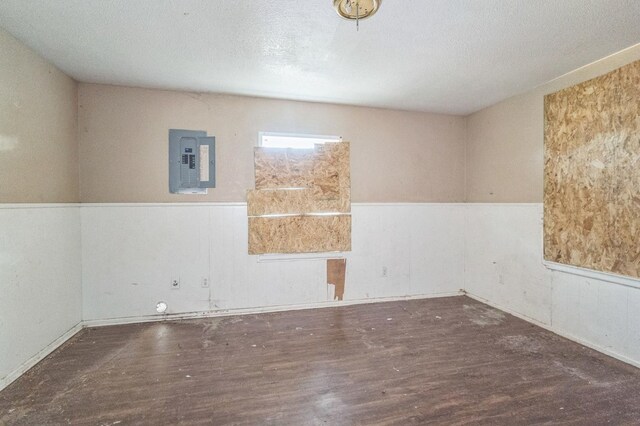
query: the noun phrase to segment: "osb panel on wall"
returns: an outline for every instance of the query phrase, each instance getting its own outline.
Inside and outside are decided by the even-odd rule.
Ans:
[[[350,250],[351,240],[351,219],[349,215],[331,216],[314,216],[308,214],[319,213],[347,213],[351,212],[350,189],[350,146],[348,142],[317,144],[313,150],[304,150],[273,148],[255,148],[255,190],[247,191],[247,204],[249,220],[249,254],[284,253],[303,253]],[[297,216],[277,217],[264,217],[271,215],[286,215]]]
[[[248,216],[257,216],[279,214],[300,214],[330,212],[349,213],[351,209],[350,198],[350,188],[341,188],[338,199],[323,199],[315,196],[312,188],[301,188],[299,189],[250,190],[247,193]]]
[[[544,254],[546,260],[640,278],[640,60],[610,73],[545,97],[545,182],[544,205]]]
[[[254,149],[255,189],[262,189],[289,188],[310,188],[312,180],[313,164],[315,152],[311,151],[294,149],[274,148],[263,148],[259,147]]]
[[[327,259],[327,285],[333,285],[335,289],[334,292],[334,300],[343,300],[345,287],[346,263],[346,259],[343,258],[339,259]]]
[[[281,148],[255,148],[254,156],[255,166],[255,189],[304,188],[312,188],[317,198],[334,199],[339,197],[339,188],[350,187],[349,148],[349,142],[341,143],[328,143],[321,145],[317,145],[313,151]]]
[[[351,251],[351,215],[320,215],[318,216],[293,216],[271,217],[249,217],[249,254],[282,253],[305,253],[343,251]]]

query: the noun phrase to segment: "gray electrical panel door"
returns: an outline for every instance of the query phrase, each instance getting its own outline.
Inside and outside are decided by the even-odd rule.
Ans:
[[[198,131],[169,129],[169,189],[171,193],[206,194],[208,188],[215,188],[215,137],[207,135],[205,131]]]

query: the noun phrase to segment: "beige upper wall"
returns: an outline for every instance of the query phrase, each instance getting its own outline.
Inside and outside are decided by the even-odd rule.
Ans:
[[[79,202],[77,132],[77,85],[73,80],[4,31],[0,29],[0,203],[34,203]]]
[[[142,202],[245,201],[246,190],[254,187],[253,152],[260,131],[338,135],[351,142],[352,198],[354,202],[461,202],[464,198],[465,119],[461,117],[424,113],[234,96],[144,89],[80,83],[79,88],[79,125],[81,202]],[[170,128],[205,130],[216,137],[217,187],[204,196],[170,194],[168,190],[168,132]]]
[[[543,129],[544,122],[543,111],[543,99],[545,95],[606,73],[636,60],[640,59],[640,44],[565,75],[522,95],[514,97],[482,110],[467,117],[467,143],[466,202],[530,202],[541,203],[543,198]]]

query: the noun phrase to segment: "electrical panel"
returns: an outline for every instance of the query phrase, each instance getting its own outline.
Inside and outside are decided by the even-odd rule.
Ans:
[[[174,129],[169,129],[169,189],[171,193],[190,194],[207,194],[207,188],[215,188],[215,137],[207,135],[205,131],[198,131]]]

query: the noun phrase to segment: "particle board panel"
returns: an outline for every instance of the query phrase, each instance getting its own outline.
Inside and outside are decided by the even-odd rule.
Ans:
[[[311,188],[314,156],[315,156],[315,151],[279,148],[266,148],[258,147],[254,149],[255,189],[296,188]]]
[[[312,186],[315,198],[324,200],[331,199],[338,199],[340,196],[340,191],[345,188],[350,188],[350,146],[349,142],[343,142],[339,143],[328,143],[317,146],[313,164],[313,175]]]
[[[315,197],[313,189],[308,188],[300,188],[296,189],[250,190],[247,193],[248,216],[257,216],[279,214],[299,214],[333,212],[336,213],[348,213],[351,211],[350,196],[350,188],[341,188],[338,199],[324,199]]]
[[[286,253],[304,253],[346,251],[351,251],[351,215],[295,215],[293,216],[269,217],[249,217],[249,254]]]
[[[616,168],[618,172],[613,198],[611,215],[614,219],[614,242],[617,249],[617,261],[613,268],[613,272],[636,277],[640,277],[640,61],[637,61],[619,73],[620,83],[619,95],[621,108],[619,108],[618,124],[623,124],[620,128],[619,144],[615,156]]]
[[[247,205],[249,220],[249,254],[284,253],[302,253],[350,250],[351,228],[350,216],[347,220],[341,216],[312,216],[317,213],[350,213],[351,208],[350,173],[350,144],[346,142],[318,144],[312,150],[303,150],[276,148],[256,148],[254,157],[255,167],[255,190],[247,191]],[[276,215],[297,215],[284,217],[265,217],[261,220],[254,220],[262,217]]]
[[[314,150],[307,150],[257,147],[254,152],[255,172],[255,189],[311,188],[316,197],[322,199],[336,199],[339,195],[339,188],[350,187],[349,155],[350,151],[349,142],[329,143],[315,146]]]
[[[343,300],[345,287],[346,259],[343,258],[339,259],[327,259],[327,284],[335,286],[334,296],[334,300]]]
[[[640,277],[640,143],[640,60],[605,75],[549,95],[545,96],[545,128],[544,255],[547,260],[601,271]]]

